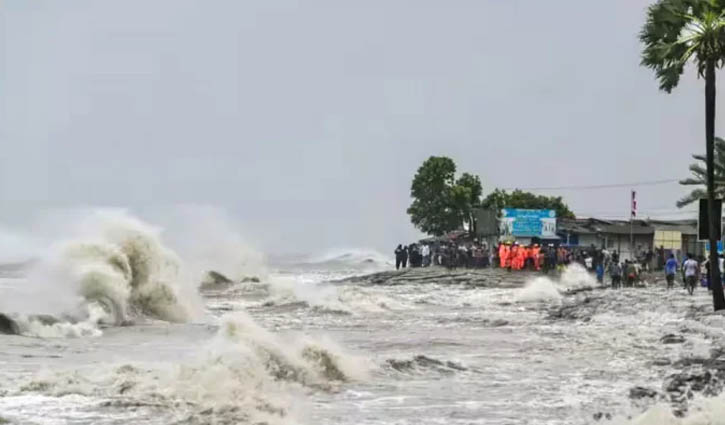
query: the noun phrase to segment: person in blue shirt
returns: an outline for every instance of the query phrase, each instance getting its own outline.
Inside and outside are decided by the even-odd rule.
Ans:
[[[674,254],[670,254],[669,258],[665,264],[665,271],[667,286],[667,290],[674,286],[675,275],[677,271],[678,267],[678,263],[675,258]]]
[[[596,269],[596,275],[597,281],[599,284],[603,284],[604,278],[604,267],[602,262],[598,262],[595,271]]]

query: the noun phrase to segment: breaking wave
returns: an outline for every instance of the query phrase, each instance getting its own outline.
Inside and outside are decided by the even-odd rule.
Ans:
[[[382,312],[392,310],[401,310],[409,308],[406,304],[372,290],[355,286],[336,286],[323,284],[305,283],[293,278],[278,277],[270,281],[268,288],[269,297],[263,301],[262,305],[266,307],[293,306],[307,308],[311,308],[323,313],[344,314],[369,313]]]
[[[93,337],[100,336],[102,333],[98,326],[98,324],[108,319],[108,313],[104,306],[97,303],[89,303],[85,305],[85,314],[82,319],[67,316],[59,318],[47,315],[18,316],[14,320],[14,326],[16,327],[11,333],[44,338],[65,337],[73,338],[86,337]]]
[[[353,269],[359,269],[366,270],[386,268],[394,264],[390,257],[371,249],[343,249],[329,251],[321,255],[308,258],[298,265],[316,266],[328,268]]]
[[[45,324],[41,327],[31,318],[39,313],[58,317],[59,322],[94,324],[99,322],[114,325],[127,323],[137,318],[145,317],[175,322],[185,322],[200,311],[199,299],[191,285],[184,287],[179,258],[161,242],[160,231],[124,213],[106,212],[94,214],[82,222],[78,236],[53,246],[48,254],[31,269],[27,277],[28,290],[7,303],[7,308],[12,308],[19,323],[25,323],[29,333],[42,335],[52,329],[65,329],[59,323]]]
[[[557,301],[561,301],[562,297],[556,284],[550,279],[546,277],[537,277],[526,283],[525,287],[519,290],[515,298],[517,302]]]
[[[517,302],[558,302],[562,300],[562,295],[568,292],[594,288],[598,285],[595,278],[584,268],[578,264],[573,264],[565,269],[560,278],[556,281],[544,276],[540,276],[528,281],[524,287],[518,291],[515,297]]]
[[[10,391],[10,395],[37,393],[57,397],[75,394],[104,398],[106,408],[123,408],[132,406],[138,409],[153,408],[148,414],[157,418],[161,415],[173,416],[173,423],[267,423],[272,424],[295,423],[296,410],[308,391],[333,391],[346,382],[364,380],[368,375],[368,366],[365,360],[345,354],[330,341],[318,341],[295,335],[276,335],[260,327],[246,314],[236,313],[222,317],[216,334],[195,360],[179,365],[122,364],[100,369],[96,367],[82,370],[40,372],[30,380],[20,383],[18,388]]]
[[[443,361],[423,355],[418,355],[410,359],[388,359],[385,363],[386,367],[401,373],[422,373],[432,371],[444,374],[452,374],[458,372],[465,372],[469,369],[456,362],[450,361]]]

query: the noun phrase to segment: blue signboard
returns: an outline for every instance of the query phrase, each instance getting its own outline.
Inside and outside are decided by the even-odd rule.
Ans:
[[[555,237],[556,233],[556,212],[551,210],[516,209],[508,208],[502,209],[501,226],[501,235],[506,236],[533,237]]]
[[[722,240],[718,240],[717,243],[717,249],[719,254],[722,254],[723,252],[723,242]],[[705,245],[705,248],[706,252],[709,252],[710,245],[708,241]]]

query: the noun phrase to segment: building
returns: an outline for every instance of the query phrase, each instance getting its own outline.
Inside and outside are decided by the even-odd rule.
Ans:
[[[623,259],[632,258],[633,255],[662,247],[667,251],[683,254],[688,252],[698,256],[704,253],[705,244],[697,241],[697,220],[635,220],[631,221],[588,218],[586,219],[557,219],[557,233],[563,244],[573,246],[593,246],[618,251]],[[630,247],[630,239],[633,239],[633,247]]]
[[[619,252],[622,259],[628,259],[657,248],[663,248],[667,252],[674,252],[681,258],[682,254],[704,255],[706,243],[697,240],[697,219],[673,220],[609,220],[594,218],[583,218],[577,219],[557,218],[547,210],[511,210],[518,213],[512,222],[511,216],[506,214],[504,209],[499,212],[488,210],[479,210],[477,236],[492,246],[500,241],[517,242],[521,244],[539,243],[561,245],[576,247],[596,247]],[[630,239],[634,240],[631,248]]]

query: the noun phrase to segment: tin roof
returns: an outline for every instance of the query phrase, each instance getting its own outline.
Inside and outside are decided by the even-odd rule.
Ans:
[[[586,234],[620,234],[627,235],[631,233],[637,235],[642,235],[653,234],[657,230],[678,231],[687,235],[693,235],[697,233],[697,220],[635,220],[631,221],[621,220],[606,220],[594,218],[587,218],[585,219],[559,219],[557,225],[558,232],[563,233]]]

